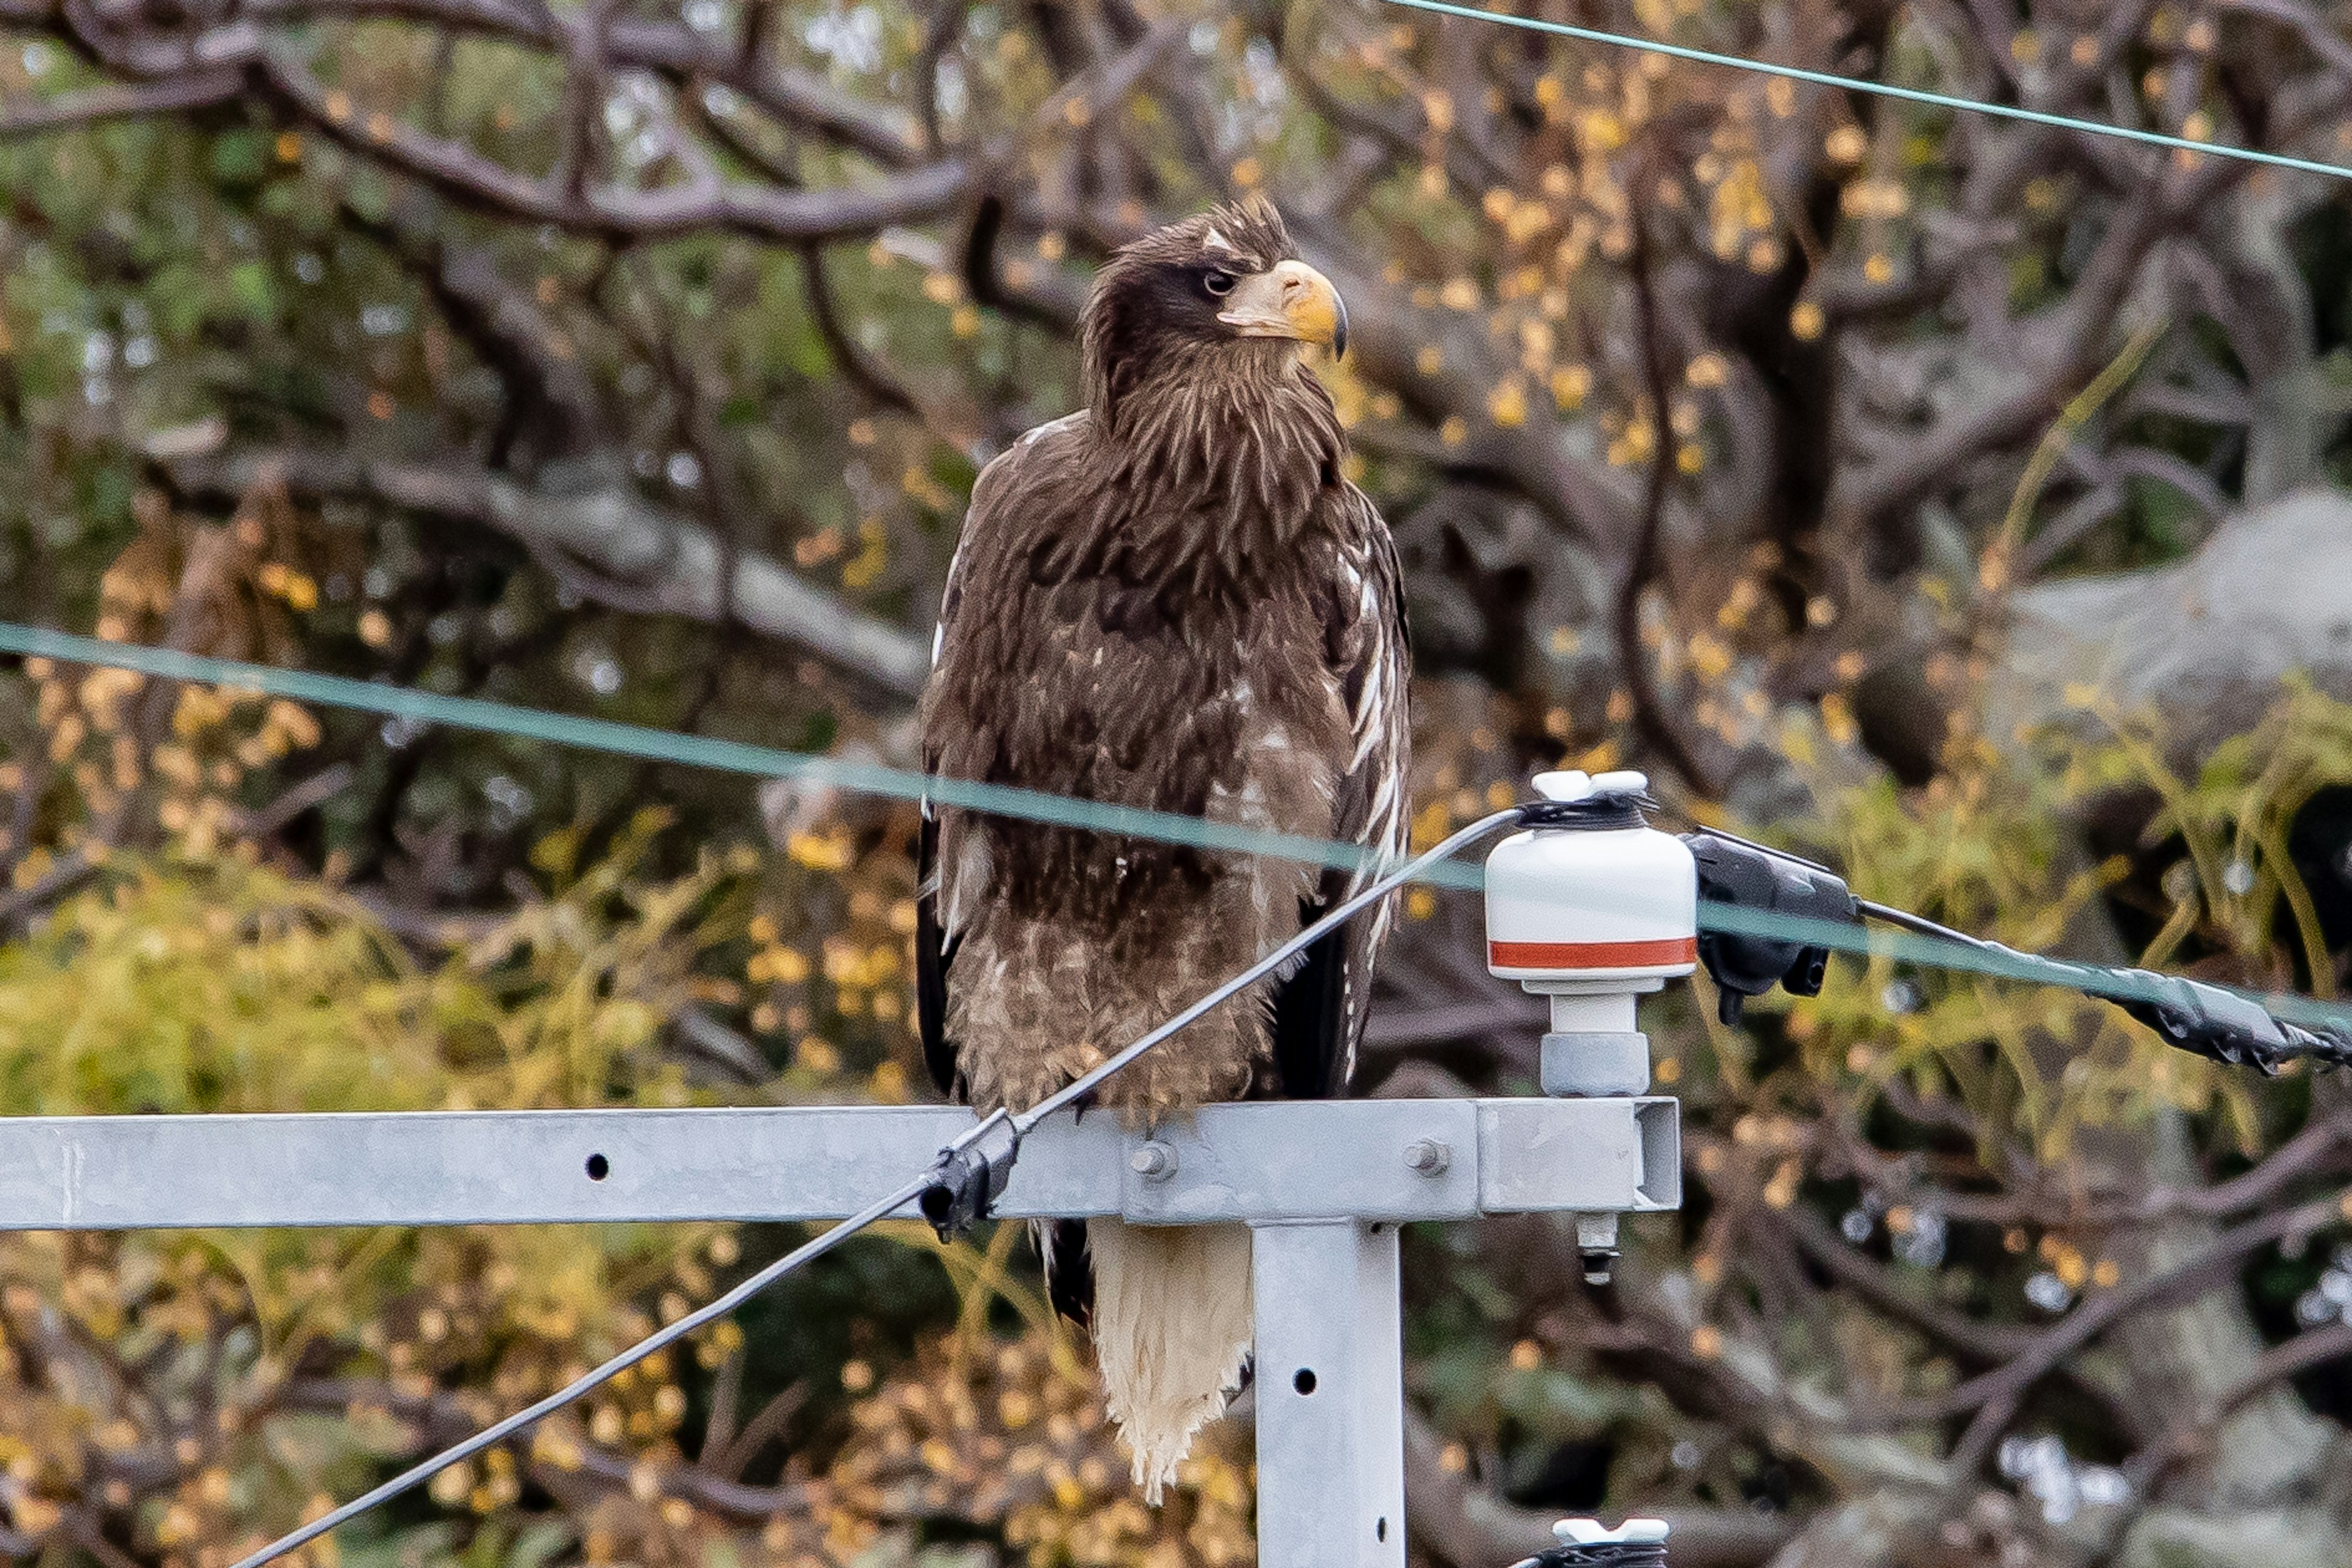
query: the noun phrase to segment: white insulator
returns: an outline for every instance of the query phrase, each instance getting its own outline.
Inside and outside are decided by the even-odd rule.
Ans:
[[[1486,861],[1486,893],[1490,969],[1499,977],[1519,981],[1529,991],[1559,994],[1629,994],[1657,989],[1666,979],[1689,973],[1696,963],[1696,877],[1691,852],[1680,839],[1635,820],[1618,826],[1590,824],[1535,828],[1514,835],[1496,847]],[[1549,800],[1570,802],[1612,793],[1639,794],[1647,784],[1639,773],[1538,774],[1533,784]]]

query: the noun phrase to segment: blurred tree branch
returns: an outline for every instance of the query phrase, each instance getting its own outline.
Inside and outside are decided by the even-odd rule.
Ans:
[[[716,623],[730,596],[734,619],[748,628],[804,647],[862,679],[905,699],[919,693],[929,667],[928,648],[915,637],[852,608],[767,557],[746,553],[736,562],[731,596],[723,583],[724,549],[706,529],[648,506],[622,483],[593,481],[579,489],[533,489],[492,473],[450,463],[428,466],[297,450],[217,461],[194,458],[171,465],[175,484],[189,494],[215,497],[242,494],[263,475],[275,475],[299,495],[362,498],[493,529],[534,549],[588,566],[597,574],[570,579],[591,594],[609,594],[625,609],[653,609]]]

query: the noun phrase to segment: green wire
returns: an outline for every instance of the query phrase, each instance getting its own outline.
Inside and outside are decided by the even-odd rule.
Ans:
[[[440,694],[377,683],[85,637],[0,622],[0,651],[80,665],[119,668],[155,678],[250,690],[319,705],[757,777],[803,780],[861,793],[942,805],[1058,826],[1351,870],[1385,863],[1384,856],[1361,845],[1265,831],[1161,811],[1077,799],[1030,789],[929,775],[914,771]],[[1475,868],[1433,867],[1427,880],[1469,889],[1484,885]]]
[[[1010,786],[925,775],[920,773],[360,680],[96,639],[0,621],[0,653],[130,670],[150,677],[257,692],[318,705],[756,777],[801,779],[865,794],[932,803],[1062,826],[1344,869],[1386,867],[1387,858],[1360,845],[1251,829],[1166,812],[1115,805]],[[1696,912],[1700,929],[1815,945],[1843,953],[2078,990],[2088,974],[2105,975],[2118,993],[2153,998],[2153,990],[2126,971],[2062,962],[2005,949],[1990,950],[1908,931],[1881,930],[1702,900]],[[2352,1027],[2352,1013],[2297,995],[2256,996],[2275,1017],[2322,1027]],[[1415,879],[1440,887],[1483,889],[1483,868],[1441,861]]]
[[[2097,121],[1731,55],[1606,30],[1518,16],[1438,0],[1386,0],[1390,4],[1451,16],[1496,23],[1594,44],[1644,51],[1680,59],[1885,97],[1936,108],[1991,116],[2178,151],[2211,155],[2338,178],[2352,176],[2352,168],[2305,158]]]

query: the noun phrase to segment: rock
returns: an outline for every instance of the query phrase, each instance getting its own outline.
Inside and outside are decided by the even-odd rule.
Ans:
[[[1990,733],[2005,738],[2019,724],[2066,719],[2085,687],[2128,710],[2154,708],[2161,718],[2167,745],[2181,757],[2200,756],[2221,739],[2242,731],[2273,702],[2285,677],[2299,672],[2336,697],[2352,701],[2352,494],[2315,487],[2226,521],[2193,556],[2165,567],[2041,584],[2015,596],[2006,658],[1989,691]]]

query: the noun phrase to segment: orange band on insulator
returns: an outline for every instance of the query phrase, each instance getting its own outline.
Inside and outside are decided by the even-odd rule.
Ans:
[[[1695,936],[1647,941],[1590,942],[1540,942],[1489,941],[1490,967],[1507,969],[1614,969],[1696,963],[1697,956]]]

